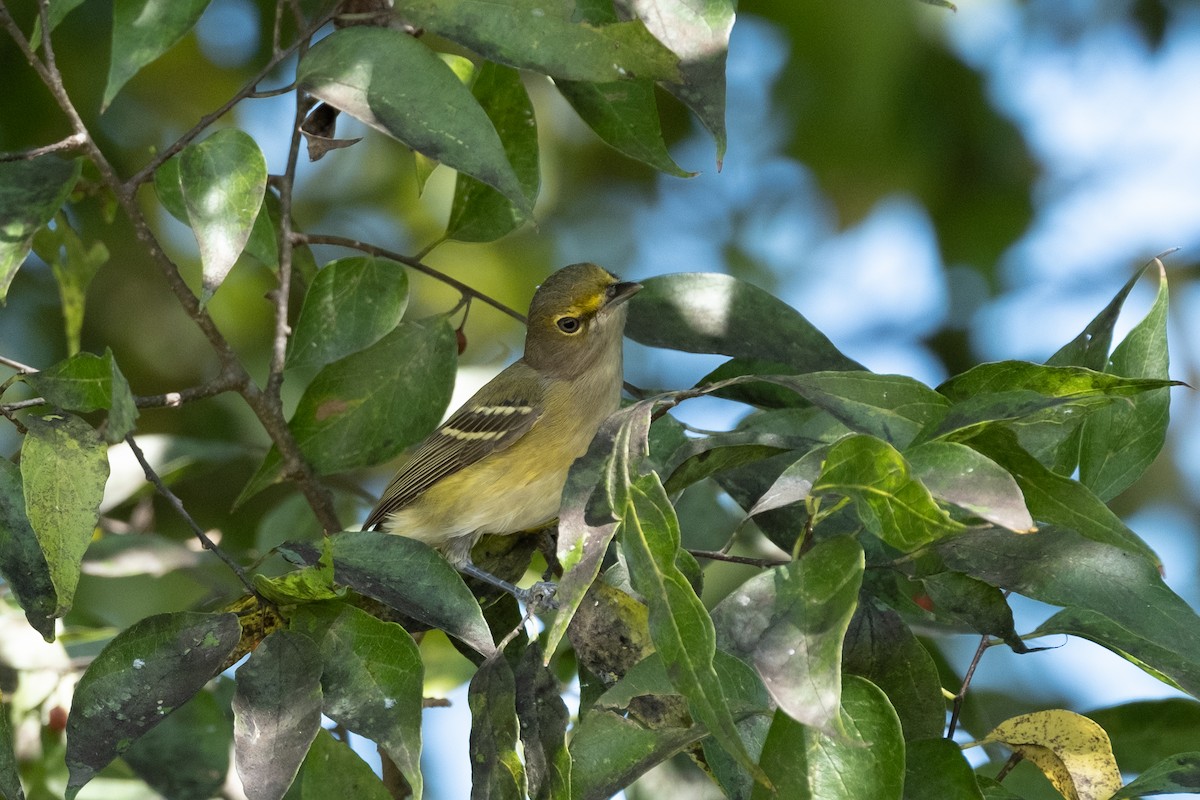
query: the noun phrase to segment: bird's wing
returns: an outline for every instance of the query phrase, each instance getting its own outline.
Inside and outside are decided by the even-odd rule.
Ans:
[[[541,396],[542,384],[535,371],[522,362],[516,362],[483,388],[413,450],[385,491],[363,526],[364,530],[374,529],[392,513],[403,508],[438,481],[494,453],[504,450],[516,442],[536,423],[542,412]]]

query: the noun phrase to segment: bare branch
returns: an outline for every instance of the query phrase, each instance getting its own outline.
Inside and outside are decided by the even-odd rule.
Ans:
[[[361,251],[371,255],[396,261],[452,287],[467,297],[475,298],[487,304],[524,324],[528,321],[524,315],[483,293],[422,262],[418,259],[350,238],[333,235],[296,233],[293,237],[296,241],[311,245],[316,244],[333,245]]]
[[[788,564],[791,560],[783,559],[758,558],[734,555],[720,551],[699,550],[687,549],[688,553],[697,558],[753,566],[763,568],[771,568]]]
[[[984,653],[991,646],[989,636],[984,634],[964,677],[963,683],[958,693],[954,694],[951,717],[947,730],[946,738],[953,738],[960,716],[962,706],[975,672],[981,660]]]
[[[6,153],[0,153],[0,162],[9,162],[31,160],[41,156],[57,152],[77,150],[82,149],[85,142],[85,137],[79,133],[74,133],[54,143],[21,151]]]
[[[38,371],[36,369],[15,360],[2,355],[0,355],[0,365],[2,365],[13,369],[19,373],[25,374]]]

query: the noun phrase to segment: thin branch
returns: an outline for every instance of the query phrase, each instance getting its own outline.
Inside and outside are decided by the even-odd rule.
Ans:
[[[36,369],[15,360],[2,355],[0,355],[0,365],[2,365],[13,369],[19,373],[26,374],[36,372]]]
[[[981,660],[984,653],[991,646],[989,636],[985,634],[981,638],[980,643],[967,670],[960,690],[954,695],[951,718],[947,730],[946,738],[952,738],[957,728],[964,699],[971,683],[976,669]]]
[[[998,773],[995,778],[996,782],[1000,783],[1025,757],[1019,752],[1014,751]]]
[[[465,296],[480,300],[523,324],[527,322],[526,317],[512,308],[424,263],[418,259],[350,238],[340,236],[323,234],[297,233],[292,236],[296,242],[312,245],[317,244],[338,246],[356,250],[378,257],[396,261],[454,288]]]
[[[10,162],[31,160],[51,153],[81,149],[85,142],[85,137],[78,133],[74,133],[54,143],[21,151],[6,153],[0,153],[0,162]]]
[[[791,563],[790,560],[784,560],[765,558],[757,558],[735,555],[719,551],[700,550],[688,549],[688,553],[697,558],[753,566],[763,568],[771,568]]]
[[[186,510],[182,502],[163,482],[146,459],[142,451],[131,434],[126,436],[125,440],[141,466],[148,481],[152,483],[160,494],[166,499],[185,522],[200,541],[204,548],[212,552],[233,571],[239,580],[252,595],[259,596],[254,584],[247,577],[243,569],[217,546]]]

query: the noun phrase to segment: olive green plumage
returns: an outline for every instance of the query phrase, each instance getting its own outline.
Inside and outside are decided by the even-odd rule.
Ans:
[[[620,280],[595,264],[575,264],[555,272],[537,289],[531,305],[523,357],[495,376],[437,429],[412,450],[363,526],[418,539],[441,549],[455,565],[468,564],[471,545],[484,533],[515,533],[554,519],[569,467],[587,448],[602,421],[619,407],[622,382],[622,340],[628,300],[642,286]]]

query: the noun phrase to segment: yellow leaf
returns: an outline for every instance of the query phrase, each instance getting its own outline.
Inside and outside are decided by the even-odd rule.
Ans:
[[[1066,710],[1056,709],[1016,716],[1000,724],[980,742],[995,742],[1003,744],[1032,762],[1043,771],[1058,791],[1068,800],[1108,800],[1123,785],[1107,733],[1091,719]]]

